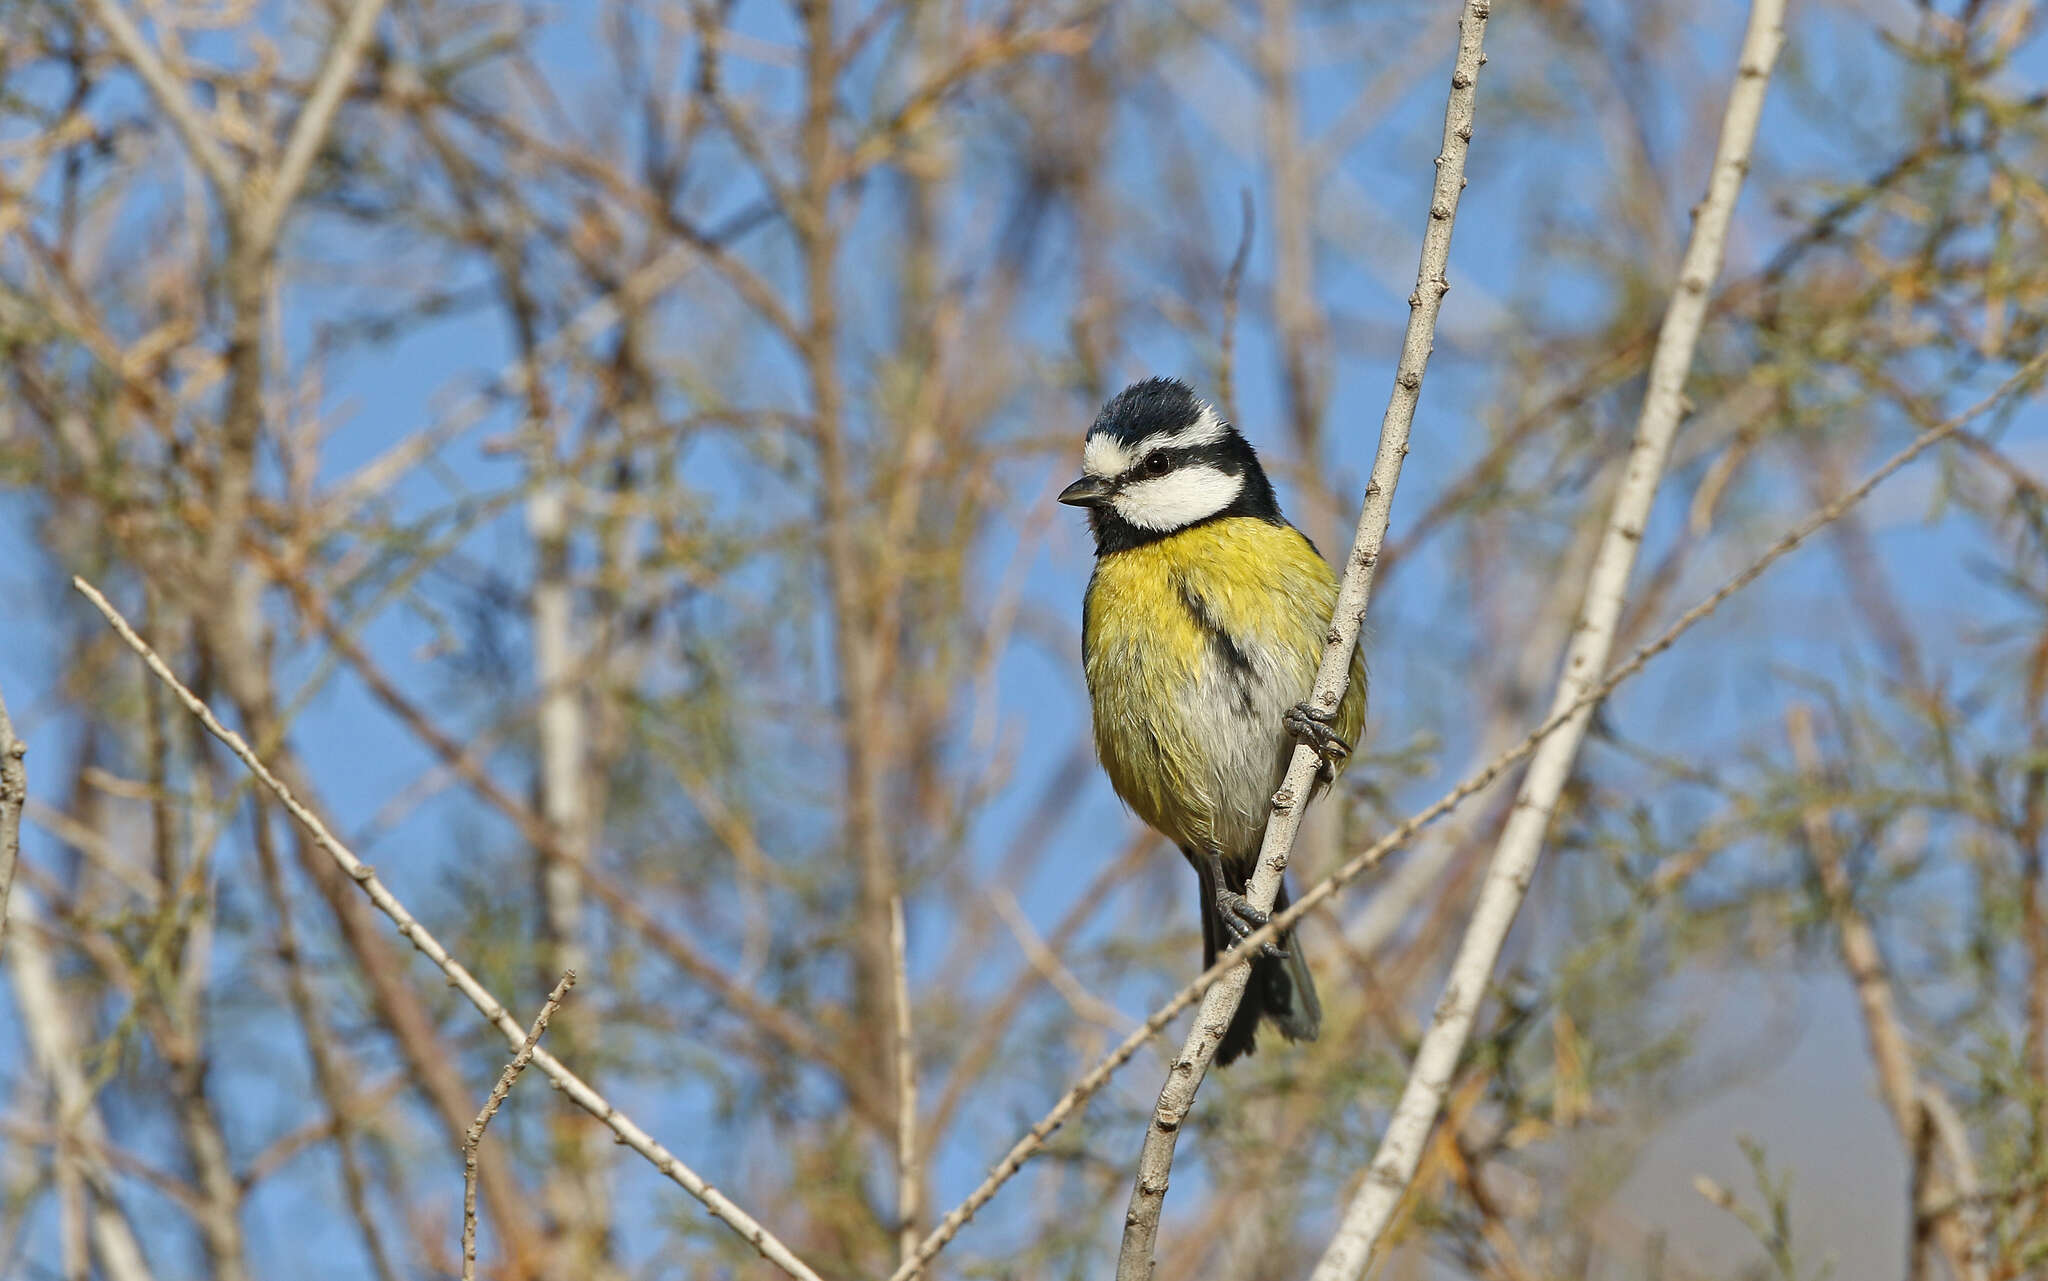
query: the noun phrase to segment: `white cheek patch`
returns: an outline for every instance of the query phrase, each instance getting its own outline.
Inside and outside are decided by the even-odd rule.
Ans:
[[[1132,453],[1113,437],[1105,434],[1091,434],[1084,444],[1083,471],[1086,475],[1104,478],[1115,478],[1128,469],[1133,461]]]
[[[1242,490],[1243,478],[1206,465],[1189,465],[1162,476],[1127,485],[1113,502],[1116,513],[1133,526],[1158,532],[1171,532],[1214,515],[1229,506]]]

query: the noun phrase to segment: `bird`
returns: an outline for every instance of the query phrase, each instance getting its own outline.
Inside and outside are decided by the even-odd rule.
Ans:
[[[1132,385],[1108,400],[1085,434],[1081,476],[1059,493],[1058,502],[1086,509],[1097,553],[1083,604],[1082,653],[1097,755],[1116,793],[1146,824],[1177,846],[1199,876],[1204,968],[1270,918],[1245,897],[1274,795],[1301,740],[1321,756],[1316,791],[1332,784],[1365,726],[1367,685],[1363,655],[1354,648],[1346,696],[1333,714],[1308,705],[1339,588],[1335,573],[1308,537],[1287,521],[1250,442],[1180,379],[1152,378]],[[1244,998],[1215,1051],[1219,1067],[1253,1051],[1261,1022],[1294,1042],[1315,1040],[1322,1014],[1309,969],[1291,930],[1255,954]],[[1290,902],[1283,882],[1274,910]]]

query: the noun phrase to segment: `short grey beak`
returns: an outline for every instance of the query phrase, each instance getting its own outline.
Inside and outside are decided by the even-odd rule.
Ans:
[[[1057,502],[1082,507],[1098,507],[1108,503],[1114,489],[1109,481],[1099,477],[1084,476],[1063,489],[1057,497]]]

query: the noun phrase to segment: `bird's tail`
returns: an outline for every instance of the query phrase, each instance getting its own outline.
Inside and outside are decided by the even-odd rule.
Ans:
[[[1261,1021],[1271,1022],[1286,1039],[1296,1041],[1315,1040],[1319,1031],[1321,1012],[1313,981],[1297,938],[1290,929],[1275,941],[1288,953],[1284,960],[1255,955],[1244,997],[1216,1052],[1215,1063],[1220,1067],[1254,1051],[1256,1032]],[[1201,891],[1205,970],[1232,944],[1217,913],[1215,890],[1199,859],[1191,859],[1203,873]],[[1243,893],[1246,879],[1226,863],[1224,871],[1231,884],[1226,888]],[[1290,901],[1284,880],[1273,905],[1276,913],[1286,908]]]

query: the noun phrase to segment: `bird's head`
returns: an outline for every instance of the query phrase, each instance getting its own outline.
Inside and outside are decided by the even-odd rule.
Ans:
[[[1089,509],[1099,553],[1134,547],[1224,515],[1241,515],[1281,522],[1275,496],[1249,442],[1179,380],[1156,377],[1130,386],[1106,404],[1088,431],[1083,452],[1083,475],[1059,494],[1058,501]]]

